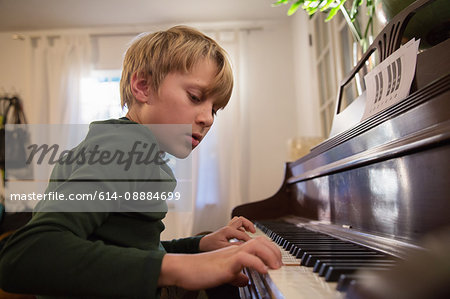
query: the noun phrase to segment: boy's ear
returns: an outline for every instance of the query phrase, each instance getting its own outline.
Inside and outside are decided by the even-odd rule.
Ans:
[[[134,97],[138,102],[145,103],[149,101],[150,97],[150,92],[151,88],[150,83],[150,78],[147,77],[147,78],[141,75],[136,72],[132,76],[130,82],[131,86],[131,90]]]

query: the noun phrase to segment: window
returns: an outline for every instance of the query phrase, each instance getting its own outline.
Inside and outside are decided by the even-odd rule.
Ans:
[[[121,74],[121,70],[95,70],[91,72],[91,76],[83,79],[81,85],[81,109],[80,122],[86,124],[98,120],[123,117],[126,113],[126,108],[123,110],[120,103],[120,91],[119,86]]]
[[[354,45],[353,38],[341,13],[339,13],[329,22],[325,23],[326,14],[322,13],[318,13],[312,18],[311,31],[313,37],[317,37],[313,41],[313,51],[319,89],[318,93],[319,97],[319,108],[322,127],[322,133],[324,137],[328,137],[331,129],[334,115],[338,89],[341,81],[351,70],[360,57],[354,55]],[[357,83],[352,82],[350,86],[344,90],[343,100],[344,99],[343,107],[348,106],[357,96],[361,91]]]
[[[334,63],[335,57],[334,48],[332,38],[333,34],[331,26],[324,22],[326,15],[322,13],[319,13],[314,16],[312,20],[312,36],[316,38],[313,41],[315,60],[315,65],[319,90],[319,108],[322,127],[322,135],[327,137],[330,131],[333,117],[336,97],[337,83]]]

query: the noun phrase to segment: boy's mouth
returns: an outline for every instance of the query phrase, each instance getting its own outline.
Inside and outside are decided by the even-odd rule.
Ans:
[[[192,140],[192,146],[193,148],[197,146],[200,142],[202,138],[202,136],[200,134],[194,133],[191,138]]]

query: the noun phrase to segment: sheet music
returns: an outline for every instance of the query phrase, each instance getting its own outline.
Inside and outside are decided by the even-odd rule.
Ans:
[[[399,102],[408,96],[412,81],[414,77],[417,58],[417,53],[420,40],[412,39],[402,46],[383,61],[364,77],[365,82],[367,89],[367,96],[365,110],[362,119],[363,120]]]

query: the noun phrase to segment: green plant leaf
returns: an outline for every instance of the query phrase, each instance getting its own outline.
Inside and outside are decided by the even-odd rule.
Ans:
[[[305,9],[310,8],[317,8],[319,5],[319,1],[322,1],[320,0],[305,0],[303,4],[303,8]]]
[[[354,0],[352,6],[351,11],[350,9],[350,14],[349,14],[352,21],[355,19],[359,11],[359,7],[363,4],[363,0]]]
[[[374,15],[375,11],[375,2],[372,0],[367,0],[366,3],[367,11],[367,15],[371,17]]]
[[[334,17],[341,7],[346,1],[347,0],[340,0],[340,3],[335,7],[331,9],[326,19],[325,18],[325,22],[328,22],[329,21]]]
[[[309,15],[312,16],[317,12],[318,8],[316,7],[311,7],[306,10]]]
[[[279,0],[271,5],[274,7],[277,6],[284,4],[286,4],[291,0]]]
[[[320,9],[320,11],[324,11],[329,8],[331,4],[335,3],[335,0],[328,0],[324,6]]]
[[[296,2],[292,4],[287,13],[288,16],[290,16],[294,14],[298,9],[303,2],[304,4],[304,0],[300,0],[296,1]]]
[[[308,1],[304,1],[303,9],[311,16],[315,14],[319,8],[320,7],[320,3],[326,0],[306,0]]]
[[[357,4],[358,0],[354,0],[352,4],[352,6],[350,10],[349,15],[351,19],[352,20],[353,20],[355,16],[358,12],[358,6]]]

